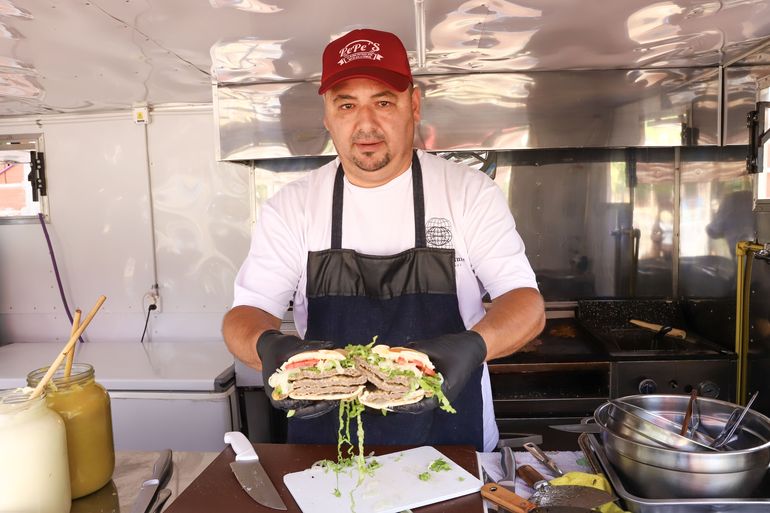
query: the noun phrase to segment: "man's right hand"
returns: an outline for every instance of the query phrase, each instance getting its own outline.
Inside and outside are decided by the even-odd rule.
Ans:
[[[273,406],[279,409],[288,411],[294,410],[294,418],[313,418],[324,414],[337,408],[340,402],[323,400],[316,401],[308,400],[284,399],[280,400],[273,398],[273,390],[268,381],[270,376],[285,362],[291,357],[302,352],[323,349],[333,349],[333,343],[326,341],[305,341],[296,336],[284,334],[276,330],[265,330],[258,339],[256,348],[262,363],[262,373],[264,389]]]

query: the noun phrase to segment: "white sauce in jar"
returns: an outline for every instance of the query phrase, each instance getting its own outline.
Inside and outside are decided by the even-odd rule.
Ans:
[[[49,513],[69,513],[71,502],[65,427],[61,417],[46,406],[45,394],[33,400],[27,399],[32,392],[31,388],[0,391],[0,512]]]

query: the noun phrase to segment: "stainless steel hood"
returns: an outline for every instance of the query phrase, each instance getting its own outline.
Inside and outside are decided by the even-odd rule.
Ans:
[[[313,117],[320,103],[313,86],[320,76],[320,54],[327,41],[356,27],[368,26],[394,32],[404,40],[425,98],[425,117],[418,144],[430,149],[551,147],[555,146],[676,144],[675,123],[685,127],[679,144],[742,144],[742,115],[754,101],[756,79],[765,75],[770,61],[770,0],[670,1],[534,0],[400,0],[394,1],[352,0],[134,0],[44,1],[0,0],[0,117],[19,117],[125,110],[140,102],[153,107],[213,103],[220,126],[220,158],[227,160],[327,154],[333,151]],[[308,114],[297,120],[286,104]]]
[[[755,104],[756,80],[770,73],[767,49],[770,38],[770,4],[766,2],[661,2],[539,1],[509,2],[416,0],[390,3],[384,12],[370,3],[328,2],[308,8],[306,15],[314,20],[312,29],[287,38],[285,26],[298,26],[293,3],[281,10],[262,14],[274,21],[255,37],[220,42],[212,48],[215,81],[215,110],[219,123],[219,158],[233,160],[334,154],[334,149],[321,124],[321,101],[315,93],[320,75],[320,52],[328,41],[354,27],[369,26],[395,32],[406,42],[416,80],[423,93],[423,120],[418,129],[416,145],[431,150],[746,144],[745,115]],[[218,5],[242,6],[242,2],[218,1]]]

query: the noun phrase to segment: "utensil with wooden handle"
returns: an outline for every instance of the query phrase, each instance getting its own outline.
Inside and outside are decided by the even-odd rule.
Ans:
[[[75,351],[77,346],[76,344],[68,351],[66,360],[64,376],[68,378],[71,374],[71,371],[74,360]],[[73,335],[79,326],[82,313],[80,309],[76,309],[74,316],[71,332],[69,336],[74,336]]]
[[[571,505],[583,508],[594,508],[615,500],[614,496],[602,490],[588,486],[572,485],[563,485],[553,486],[534,468],[529,465],[520,465],[516,474],[535,490],[528,500],[540,506],[556,506]]]
[[[690,426],[691,418],[692,420],[693,410],[697,396],[697,388],[693,388],[691,392],[690,400],[689,400],[685,415],[680,432],[680,436],[687,436]]]
[[[668,330],[661,336],[676,338],[689,343],[700,345],[722,354],[730,354],[730,351],[716,343],[698,336],[688,334],[685,330],[639,320],[630,318],[629,323],[649,330],[659,334],[664,327]]]
[[[651,331],[658,332],[664,327],[663,325],[651,323],[635,319],[630,319],[629,322],[637,326],[647,329]],[[677,338],[684,340],[687,338],[687,334],[684,330],[673,328],[665,334],[667,336]]]
[[[40,396],[50,380],[55,373],[59,366],[66,357],[68,353],[88,326],[99,309],[106,300],[106,296],[103,295],[98,298],[97,302],[84,321],[75,331],[61,352],[51,365],[46,373],[31,394],[29,399],[33,399]]]
[[[538,461],[543,464],[557,476],[562,476],[565,474],[554,461],[544,452],[536,444],[527,442],[522,446]]]
[[[565,506],[539,506],[523,498],[511,491],[495,483],[488,483],[482,486],[481,491],[482,497],[504,509],[513,513],[592,513],[590,509],[581,507]]]

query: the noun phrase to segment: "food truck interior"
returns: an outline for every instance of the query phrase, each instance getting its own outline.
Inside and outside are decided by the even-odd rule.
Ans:
[[[609,398],[652,392],[690,394],[744,403],[748,392],[760,390],[755,410],[770,412],[770,264],[770,195],[767,134],[770,96],[770,3],[764,1],[562,2],[414,0],[393,3],[301,0],[286,2],[220,0],[19,2],[0,2],[0,272],[0,358],[8,362],[37,342],[64,343],[70,331],[69,310],[88,307],[102,293],[109,299],[84,336],[85,344],[126,344],[139,349],[113,375],[101,368],[113,394],[142,393],[131,400],[181,400],[189,392],[219,394],[232,390],[216,415],[257,442],[281,440],[282,420],[271,413],[257,371],[222,357],[221,318],[231,305],[233,279],[244,256],[261,203],[283,185],[334,157],[334,148],[322,124],[318,88],[321,49],[334,36],[366,25],[399,34],[406,45],[423,101],[415,146],[470,165],[494,179],[506,196],[547,304],[546,330],[519,353],[490,362],[496,417],[503,439],[529,433],[542,434],[545,448],[575,448],[575,436],[549,429],[549,425],[579,422]],[[180,361],[186,343],[202,344],[215,353],[198,389],[183,375],[169,380],[146,347],[163,348],[165,365]],[[188,422],[158,408],[150,410],[171,428],[146,435],[154,447],[223,448],[221,439],[174,437]],[[14,387],[30,369],[0,367],[2,383]],[[664,336],[665,326],[686,331],[686,339]],[[659,326],[653,330],[629,323],[633,319]],[[154,376],[138,385],[129,374]],[[753,243],[749,251],[735,249],[740,240]],[[749,260],[750,272],[739,272],[739,262]],[[294,327],[288,311],[283,329]]]

